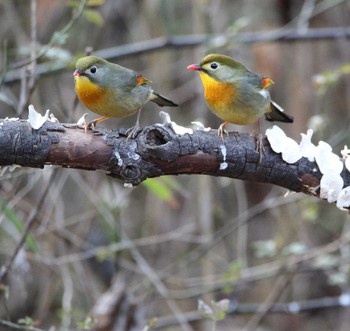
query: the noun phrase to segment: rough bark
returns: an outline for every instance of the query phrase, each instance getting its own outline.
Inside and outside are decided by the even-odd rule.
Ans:
[[[274,184],[295,191],[318,196],[319,192],[318,188],[321,174],[316,164],[304,158],[293,164],[288,164],[282,160],[281,156],[272,151],[266,139],[263,140],[264,152],[260,160],[256,147],[256,138],[247,134],[232,133],[224,138],[224,143],[215,131],[196,131],[192,134],[179,135],[166,125],[156,124],[146,127],[140,131],[135,139],[126,139],[125,129],[112,130],[100,129],[93,132],[89,129],[87,133],[76,125],[46,122],[39,130],[32,129],[27,120],[0,120],[0,166],[16,164],[25,167],[42,167],[46,165],[53,165],[90,170],[105,170],[108,175],[121,179],[128,184],[137,185],[147,178],[165,175],[196,174],[205,174]],[[342,175],[346,186],[350,184],[349,175],[344,171]]]

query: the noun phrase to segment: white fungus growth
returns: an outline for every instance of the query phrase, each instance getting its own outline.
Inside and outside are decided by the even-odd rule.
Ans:
[[[320,183],[320,198],[325,199],[330,203],[337,201],[339,193],[340,193],[343,187],[344,183],[342,177],[338,174],[327,173],[322,176]]]
[[[306,134],[302,133],[301,134],[302,138],[300,143],[299,145],[299,149],[303,157],[306,157],[311,162],[315,160],[316,148],[316,147],[311,141],[312,136],[313,134],[313,130],[311,129],[309,129]]]
[[[302,155],[300,151],[299,146],[294,140],[286,136],[283,130],[278,127],[279,126],[274,125],[273,127],[266,130],[266,135],[270,143],[272,149],[277,153],[282,153],[282,159],[286,162],[291,164],[296,162],[302,158]]]
[[[344,167],[344,163],[347,170],[350,171],[350,150],[345,146],[341,153],[345,162],[343,162],[339,156],[332,152],[332,147],[327,143],[322,141],[316,146],[311,142],[313,130],[309,129],[306,134],[301,134],[302,138],[299,145],[294,141],[292,143],[290,138],[276,125],[271,128],[266,130],[266,135],[272,149],[277,153],[281,153],[284,161],[291,164],[297,161],[302,157],[306,158],[311,162],[315,161],[319,170],[323,175],[320,182],[320,186],[309,187],[309,191],[320,189],[320,197],[331,203],[337,202],[337,208],[344,209],[350,207],[350,187],[343,188],[345,182],[340,175]],[[314,173],[318,169],[313,169]]]
[[[193,130],[191,128],[187,128],[179,125],[172,121],[171,122],[171,118],[169,114],[163,111],[160,111],[159,115],[162,120],[163,123],[161,124],[170,126],[175,133],[179,135],[188,134],[193,134]]]
[[[315,159],[321,173],[325,175],[326,174],[340,174],[343,168],[343,163],[340,159],[339,156],[332,152],[332,147],[328,144],[322,141],[320,141],[316,149]]]
[[[337,199],[337,206],[339,209],[346,210],[344,209],[350,207],[350,186],[343,188],[340,192]]]
[[[192,124],[194,130],[196,130],[208,132],[212,129],[209,127],[205,127],[204,124],[198,121],[194,121],[190,123]]]
[[[350,159],[349,154],[350,156],[350,151],[347,146],[348,145],[345,145],[343,150],[341,150],[341,156],[342,154],[344,161],[345,159],[345,166],[348,171],[350,171]]]
[[[35,110],[34,106],[33,105],[29,105],[28,109],[29,111],[28,120],[30,125],[33,129],[37,130],[42,127],[44,123],[48,120],[49,116],[49,109],[47,110],[46,111],[45,115],[43,116]]]
[[[83,126],[87,124],[86,119],[88,115],[88,113],[85,113],[78,119],[77,124],[79,126]]]

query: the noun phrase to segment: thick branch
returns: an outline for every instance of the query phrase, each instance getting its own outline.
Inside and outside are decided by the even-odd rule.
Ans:
[[[265,152],[259,162],[259,154],[256,150],[256,138],[246,134],[232,133],[224,138],[224,144],[216,131],[196,131],[192,134],[177,135],[171,128],[160,124],[154,124],[143,129],[135,139],[126,140],[125,129],[113,130],[85,131],[75,125],[46,122],[40,130],[33,130],[27,121],[21,120],[16,121],[0,120],[0,166],[16,164],[27,167],[42,167],[48,164],[90,170],[100,169],[105,170],[107,174],[121,179],[128,184],[137,185],[147,178],[168,175],[191,174],[203,174],[269,183],[284,187],[294,191],[319,196],[318,188],[321,176],[316,163],[311,162],[304,158],[294,164],[288,164],[283,161],[280,155],[272,151],[266,139],[264,139]],[[346,186],[350,184],[350,177],[345,170],[342,175]]]

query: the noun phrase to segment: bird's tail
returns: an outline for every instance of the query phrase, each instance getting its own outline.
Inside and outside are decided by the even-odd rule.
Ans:
[[[271,102],[270,109],[271,111],[267,113],[265,113],[266,120],[269,121],[276,121],[288,123],[292,123],[294,122],[294,118],[291,116],[286,114],[282,108],[276,103],[272,101]]]
[[[177,107],[178,105],[173,102],[172,101],[157,93],[153,92],[152,93],[150,100],[151,101],[155,102],[158,106],[162,107],[164,106],[173,107]]]

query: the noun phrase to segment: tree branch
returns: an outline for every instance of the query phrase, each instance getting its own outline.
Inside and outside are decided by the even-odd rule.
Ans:
[[[256,150],[256,138],[247,134],[232,133],[224,138],[224,143],[214,130],[207,132],[198,130],[190,134],[177,135],[168,125],[155,124],[144,128],[135,139],[126,140],[125,129],[113,130],[102,129],[92,132],[86,132],[75,125],[46,122],[40,130],[33,130],[27,120],[0,120],[0,167],[14,164],[27,167],[42,167],[49,164],[72,168],[78,168],[88,170],[104,170],[107,174],[123,180],[126,184],[137,185],[147,178],[168,175],[191,174],[205,174],[213,176],[220,176],[273,184],[298,192],[319,196],[318,187],[322,176],[315,162],[311,162],[304,158],[293,164],[288,164],[282,160],[281,156],[272,151],[267,140],[263,140],[265,152],[259,162],[259,154]],[[350,177],[347,171],[343,171],[342,176],[346,187],[350,184]]]
[[[94,55],[109,59],[119,59],[125,57],[148,53],[163,49],[176,48],[176,49],[193,47],[205,44],[212,45],[216,47],[221,47],[233,41],[245,44],[251,44],[261,42],[290,42],[350,39],[350,27],[335,27],[333,28],[321,28],[304,30],[292,29],[282,29],[270,31],[252,32],[245,32],[229,34],[227,33],[211,35],[204,34],[188,35],[182,35],[167,37],[161,37],[129,44],[121,45],[101,50],[94,52]],[[67,63],[55,60],[54,61],[38,64],[36,69],[38,75],[46,74],[63,70],[67,68]],[[21,79],[21,70],[10,70],[4,79],[5,84]]]

